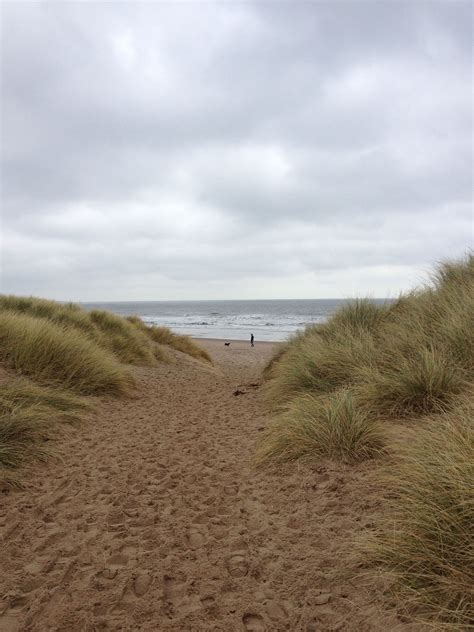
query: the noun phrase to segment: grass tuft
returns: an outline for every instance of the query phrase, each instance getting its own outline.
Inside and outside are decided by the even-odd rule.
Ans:
[[[329,342],[326,334],[321,334],[320,328],[310,328],[306,335],[299,337],[282,352],[280,351],[279,360],[271,365],[271,379],[265,384],[266,399],[271,408],[277,409],[283,407],[296,396],[308,392],[315,394],[326,394],[353,383],[360,372],[374,365],[375,348],[373,338],[368,332],[361,330],[344,329],[332,331]]]
[[[79,421],[87,411],[91,410],[91,404],[85,399],[57,389],[37,386],[26,380],[16,380],[0,384],[0,468],[16,468],[31,457],[44,458],[50,454],[46,447],[46,442],[55,432],[55,427],[58,422],[67,423],[74,423]]]
[[[279,413],[263,440],[259,454],[261,462],[312,459],[328,456],[345,460],[356,460],[379,454],[383,449],[382,425],[409,416],[412,425],[399,427],[401,437],[391,444],[396,466],[381,476],[390,516],[380,527],[377,536],[369,546],[372,560],[393,577],[407,613],[439,626],[455,630],[474,628],[474,426],[473,403],[474,361],[474,257],[470,255],[461,261],[441,264],[433,275],[429,285],[401,297],[390,305],[379,307],[367,301],[357,301],[346,305],[324,324],[309,327],[280,348],[267,369],[266,392],[270,407]]]
[[[28,376],[36,380],[84,394],[95,394],[108,393],[120,395],[129,393],[134,383],[133,378],[117,361],[111,354],[100,348],[86,336],[66,327],[56,325],[47,320],[11,311],[0,311],[0,360],[21,374]]]
[[[392,361],[385,370],[379,368],[369,369],[361,378],[357,391],[360,403],[375,414],[393,418],[422,415],[432,412],[442,412],[448,410],[458,394],[466,387],[467,383],[464,373],[450,358],[433,348],[420,347],[413,350],[409,357],[400,356],[396,365]]]
[[[88,314],[91,321],[99,332],[98,339],[99,344],[113,353],[122,362],[131,364],[152,366],[156,365],[156,355],[153,347],[144,332],[139,329],[126,319],[107,311],[99,310],[92,310]]]
[[[437,622],[455,630],[470,629],[474,622],[474,411],[472,398],[464,397],[452,412],[425,419],[422,427],[408,431],[408,437],[398,446],[394,465],[380,475],[381,486],[388,491],[386,501],[388,516],[379,527],[377,534],[369,543],[369,553],[373,561],[384,568],[394,581],[393,588],[409,611],[417,608],[419,617]]]
[[[343,389],[326,399],[307,394],[295,398],[284,412],[272,423],[262,444],[257,458],[260,463],[271,461],[283,462],[299,459],[313,460],[323,457],[337,458],[344,461],[353,462],[376,456],[383,451],[384,440],[381,428],[377,423],[355,405],[353,397],[350,391]]]
[[[131,316],[126,319],[145,333],[152,340],[157,344],[167,346],[198,359],[213,363],[207,351],[194,342],[190,337],[173,333],[169,328],[165,327],[148,325],[136,316]]]

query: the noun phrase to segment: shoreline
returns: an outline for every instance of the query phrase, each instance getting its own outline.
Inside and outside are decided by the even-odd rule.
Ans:
[[[242,339],[220,338],[203,338],[192,336],[188,336],[194,341],[200,343],[204,342],[217,343],[221,343],[223,344],[227,342],[232,343],[247,344],[250,348],[250,341]],[[283,341],[254,341],[254,348],[261,346],[276,345],[283,344]]]

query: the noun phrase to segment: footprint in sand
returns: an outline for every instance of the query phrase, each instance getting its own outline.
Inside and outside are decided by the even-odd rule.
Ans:
[[[123,525],[125,521],[126,517],[120,510],[115,510],[111,512],[110,512],[108,516],[107,517],[107,522],[110,527],[117,527]]]
[[[288,618],[288,613],[286,609],[282,604],[272,600],[267,603],[267,612],[270,618],[274,620],[284,620]]]
[[[140,597],[146,594],[152,582],[152,577],[149,573],[142,572],[137,575],[134,580],[133,586],[133,590],[136,596]]]
[[[203,546],[205,542],[205,538],[201,532],[195,528],[191,528],[188,532],[186,536],[186,540],[188,545],[191,549],[197,549]]]
[[[248,547],[244,540],[237,540],[231,547],[232,551],[227,559],[226,564],[229,574],[233,577],[243,577],[247,575],[249,571],[248,554]]]
[[[108,567],[114,568],[126,566],[128,564],[129,558],[128,556],[120,552],[113,555],[109,558],[107,563]]]
[[[115,568],[108,567],[99,573],[100,576],[106,579],[113,580],[117,576],[118,570],[119,569]]]
[[[245,613],[242,619],[246,632],[262,632],[266,629],[262,618],[260,615],[251,613]]]
[[[199,598],[201,599],[201,603],[204,608],[211,608],[215,603],[215,598],[211,595],[206,595]]]
[[[234,552],[227,560],[227,567],[229,574],[233,577],[243,577],[247,575],[249,567],[246,557],[245,552]]]
[[[171,603],[176,602],[180,600],[184,597],[186,590],[186,584],[184,581],[180,581],[173,577],[165,575],[163,581],[163,592],[164,600]]]

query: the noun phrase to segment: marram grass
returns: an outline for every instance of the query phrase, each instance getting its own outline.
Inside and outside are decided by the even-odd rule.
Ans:
[[[34,406],[36,410],[54,410],[57,415],[61,416],[61,420],[73,423],[79,420],[84,412],[90,411],[93,406],[89,399],[74,394],[57,388],[45,386],[38,386],[25,379],[13,379],[0,384],[0,409],[3,413],[16,408],[24,408],[30,406]]]
[[[87,399],[54,388],[37,386],[25,379],[16,379],[0,384],[0,479],[6,479],[2,474],[7,469],[15,468],[32,458],[46,458],[51,453],[46,447],[46,442],[56,434],[57,423],[75,423],[82,419],[85,413],[91,410],[91,404]]]
[[[387,519],[380,523],[376,535],[365,549],[371,564],[391,576],[406,613],[436,629],[463,630],[474,629],[474,444],[473,392],[474,372],[474,257],[470,254],[463,261],[442,263],[433,274],[430,285],[412,292],[381,308],[363,301],[349,303],[324,324],[309,327],[280,348],[267,369],[266,401],[277,414],[259,448],[260,461],[314,460],[324,456],[347,460],[356,460],[379,454],[384,450],[383,425],[405,418],[398,440],[385,447],[392,452],[393,468],[380,470],[381,487],[386,493]]]
[[[397,364],[391,361],[387,367],[373,367],[365,371],[359,380],[357,390],[360,405],[375,415],[380,415],[392,418],[421,415],[433,412],[442,412],[448,410],[455,401],[457,396],[465,389],[468,383],[463,369],[456,365],[452,359],[440,350],[419,345],[415,347],[408,356],[399,355]]]
[[[109,393],[119,395],[129,393],[134,384],[134,380],[128,371],[117,360],[113,355],[98,346],[86,336],[77,331],[53,323],[48,320],[10,311],[0,311],[0,360],[17,372],[33,379],[83,394],[94,394]]]
[[[141,319],[136,316],[131,316],[126,319],[146,335],[152,340],[159,345],[167,346],[198,359],[204,360],[208,362],[213,362],[207,352],[190,338],[190,337],[173,333],[169,328],[160,326],[146,325]]]
[[[421,428],[406,430],[408,434],[397,448],[392,465],[382,470],[378,477],[382,487],[387,493],[385,504],[387,512],[386,517],[378,526],[375,536],[366,543],[364,553],[393,579],[392,587],[407,610],[415,610],[419,618],[434,622],[439,629],[446,628],[454,630],[473,629],[474,623],[474,407],[471,397],[464,396],[452,412],[424,419]]]
[[[152,366],[157,364],[156,359],[157,354],[155,349],[143,331],[139,329],[126,319],[107,311],[99,310],[93,310],[88,313],[89,318],[98,331],[98,343],[105,348],[113,352],[116,357],[122,362],[131,364]]]
[[[91,406],[82,395],[126,395],[132,392],[135,382],[126,364],[155,366],[158,361],[169,361],[168,346],[198,358],[210,361],[208,354],[190,339],[185,336],[178,336],[165,328],[149,327],[137,317],[127,319],[102,310],[85,311],[80,306],[30,297],[0,296],[0,362],[24,379],[13,379],[0,385],[0,466],[3,470],[19,466],[33,457],[45,458],[51,452],[46,449],[47,442],[56,432],[56,422],[77,422]]]
[[[356,381],[363,370],[375,365],[375,344],[371,335],[362,329],[356,332],[344,326],[342,330],[333,333],[329,341],[315,328],[311,328],[305,336],[300,336],[281,353],[278,361],[271,366],[271,379],[266,383],[265,392],[267,402],[271,408],[276,409],[284,406],[296,396],[308,392],[312,394],[327,394]]]
[[[328,398],[323,398],[305,394],[294,399],[282,414],[275,419],[261,445],[257,458],[260,463],[271,461],[283,462],[301,459],[312,461],[322,457],[336,458],[349,462],[359,461],[376,456],[383,452],[384,438],[380,425],[357,407],[350,390],[342,389]]]
[[[369,414],[385,417],[414,416],[449,409],[459,395],[474,379],[474,272],[473,257],[467,257],[464,262],[442,264],[433,276],[434,285],[401,297],[391,305],[378,306],[362,300],[348,303],[323,325],[311,326],[288,342],[270,362],[267,372],[268,381],[265,388],[269,407],[274,410],[284,409],[292,399],[306,393],[326,395],[342,387],[352,387],[358,394],[359,406],[366,405]]]
[[[87,337],[99,347],[113,354],[120,362],[128,364],[155,366],[158,361],[169,361],[169,356],[166,352],[166,345],[196,358],[211,361],[206,351],[188,337],[175,334],[165,327],[149,327],[139,318],[135,316],[125,318],[104,310],[95,310],[87,311],[73,303],[64,304],[49,300],[32,297],[21,297],[0,295],[0,312],[9,311],[47,321],[57,326],[76,330]]]

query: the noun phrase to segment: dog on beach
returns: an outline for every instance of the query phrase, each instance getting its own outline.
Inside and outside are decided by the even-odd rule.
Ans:
[[[230,347],[230,342],[225,342],[224,345],[228,347]]]

